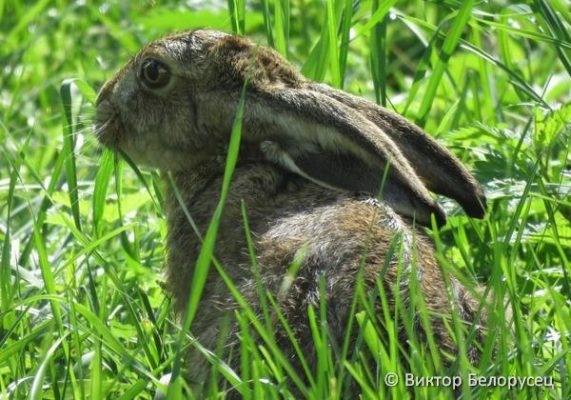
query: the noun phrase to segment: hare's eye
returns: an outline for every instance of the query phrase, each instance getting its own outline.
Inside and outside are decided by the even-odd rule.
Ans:
[[[154,59],[146,59],[141,63],[141,67],[139,75],[139,78],[142,82],[144,84],[151,89],[155,89],[163,87],[169,82],[171,76],[169,71],[166,66],[162,63]]]

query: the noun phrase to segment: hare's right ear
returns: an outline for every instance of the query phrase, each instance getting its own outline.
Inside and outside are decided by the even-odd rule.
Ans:
[[[419,223],[430,227],[432,213],[440,226],[446,222],[445,213],[435,201],[397,146],[381,129],[358,112],[325,94],[302,88],[281,87],[269,91],[255,90],[247,91],[244,115],[244,139],[250,142],[259,142],[267,159],[322,186],[339,190],[365,192],[374,196],[379,194],[393,209],[402,215],[415,219]],[[213,95],[209,107],[212,115],[234,115],[236,108],[236,97]]]
[[[359,112],[376,125],[392,139],[418,175],[429,190],[457,200],[469,216],[482,218],[486,210],[486,201],[484,193],[480,185],[465,167],[446,149],[419,128],[401,116],[364,99],[357,97],[323,84],[311,84],[311,89],[324,94]]]

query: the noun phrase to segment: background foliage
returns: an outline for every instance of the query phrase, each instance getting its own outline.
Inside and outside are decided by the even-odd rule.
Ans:
[[[554,387],[509,391],[503,387],[463,389],[460,394],[444,388],[386,388],[381,375],[395,360],[380,362],[376,375],[359,370],[358,362],[345,368],[362,385],[364,398],[395,396],[487,398],[570,398],[571,267],[570,134],[571,108],[571,8],[568,0],[504,1],[293,0],[152,2],[0,1],[0,301],[0,398],[153,398],[161,377],[171,371],[176,349],[176,323],[160,285],[165,232],[160,185],[156,171],[142,170],[139,176],[106,152],[101,153],[91,130],[96,89],[145,43],[166,33],[202,26],[243,33],[262,44],[270,44],[300,67],[305,75],[377,101],[417,122],[451,149],[471,168],[485,187],[490,203],[488,216],[483,222],[467,219],[455,204],[442,200],[452,218],[436,237],[438,256],[444,266],[504,291],[514,310],[514,323],[496,326],[501,343],[498,360],[475,368],[464,365],[448,373],[553,377]],[[330,367],[305,395],[315,398],[343,398],[339,368]],[[284,396],[284,388],[254,384],[248,396],[260,398]],[[223,395],[225,388],[212,387],[211,396]]]

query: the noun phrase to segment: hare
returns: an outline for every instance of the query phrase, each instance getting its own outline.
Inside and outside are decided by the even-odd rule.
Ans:
[[[429,312],[436,343],[453,355],[457,350],[445,321],[455,307],[467,323],[485,326],[486,314],[480,307],[482,298],[472,293],[452,277],[445,279],[436,261],[432,246],[415,226],[446,223],[445,211],[433,200],[430,191],[456,199],[470,217],[483,218],[487,204],[482,188],[464,166],[449,152],[419,128],[398,115],[368,101],[305,78],[275,51],[252,43],[247,39],[204,28],[168,36],[147,45],[101,88],[97,99],[96,134],[102,145],[122,152],[137,163],[149,165],[171,174],[177,190],[168,189],[166,208],[168,227],[167,284],[180,314],[186,310],[195,264],[201,244],[186,215],[187,209],[201,233],[205,233],[220,196],[228,143],[243,89],[246,83],[241,146],[217,238],[215,255],[253,310],[260,311],[255,279],[245,234],[241,206],[244,202],[263,286],[277,301],[310,365],[314,367],[314,345],[306,311],[309,306],[319,307],[321,295],[326,295],[327,322],[332,339],[343,340],[357,279],[372,293],[380,278],[389,298],[399,289],[401,298],[407,299],[412,266]],[[191,331],[205,349],[215,349],[221,322],[232,315],[237,303],[216,271],[211,269]],[[190,381],[203,382],[208,373],[208,363],[202,355],[191,352]],[[238,324],[231,319],[227,347],[233,347],[233,366],[239,367]],[[295,363],[296,354],[276,322],[278,342],[289,359]],[[290,265],[301,257],[299,271],[284,293],[283,284]],[[470,353],[476,361],[479,352],[474,347]],[[395,287],[400,262],[400,287]],[[447,296],[447,287],[452,287],[452,303]]]

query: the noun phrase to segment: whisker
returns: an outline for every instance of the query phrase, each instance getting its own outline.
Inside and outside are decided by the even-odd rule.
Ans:
[[[95,125],[94,132],[96,137],[99,137],[103,131],[109,127],[109,125],[115,120],[112,118],[110,119],[109,119],[102,124],[98,125]]]

